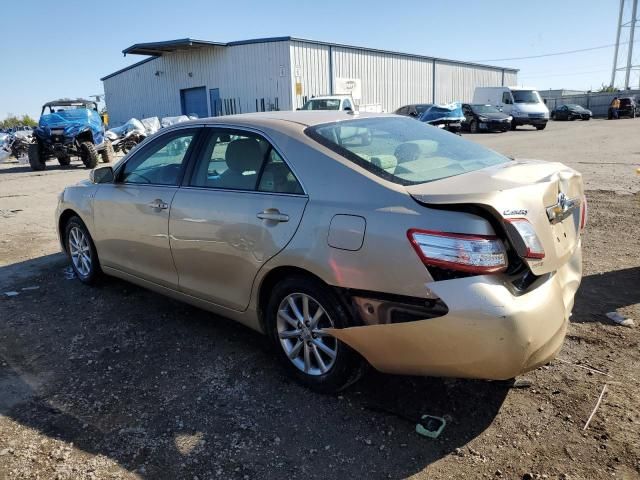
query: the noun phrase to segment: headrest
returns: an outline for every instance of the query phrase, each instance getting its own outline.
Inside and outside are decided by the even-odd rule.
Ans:
[[[242,173],[248,171],[259,171],[263,158],[257,140],[250,138],[231,141],[227,146],[225,156],[225,160],[229,169],[235,172]]]

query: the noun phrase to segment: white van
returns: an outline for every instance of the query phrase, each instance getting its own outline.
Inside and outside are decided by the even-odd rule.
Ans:
[[[541,130],[545,128],[549,117],[549,111],[540,96],[537,90],[529,88],[519,87],[477,87],[474,93],[473,104],[490,104],[500,109],[505,113],[513,117],[511,127],[514,131],[518,125],[533,125],[536,129]]]

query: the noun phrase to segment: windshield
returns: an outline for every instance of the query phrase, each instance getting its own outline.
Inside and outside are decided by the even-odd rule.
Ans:
[[[512,90],[512,94],[514,98],[514,103],[541,103],[541,101],[537,91],[533,90]]]
[[[313,99],[308,101],[307,101],[301,109],[304,110],[339,110],[341,101],[338,99]]]
[[[490,105],[472,105],[472,110],[476,113],[500,113],[500,111],[496,108]]]
[[[415,109],[418,115],[422,115],[421,114],[432,106],[432,104],[419,104],[415,106]]]
[[[403,185],[410,185],[424,183],[457,175],[510,161],[507,157],[500,155],[477,144],[445,131],[405,117],[376,117],[330,123],[307,128],[304,132],[315,140],[363,168],[384,179]]]

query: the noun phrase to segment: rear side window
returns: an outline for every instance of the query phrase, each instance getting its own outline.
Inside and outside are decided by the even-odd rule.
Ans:
[[[305,132],[308,136],[361,167],[389,181],[403,185],[419,184],[453,176],[495,165],[510,162],[508,158],[472,142],[467,141],[456,135],[406,117],[387,116],[335,122],[307,128]]]
[[[269,142],[260,135],[248,132],[221,130],[212,130],[202,150],[191,179],[190,186],[223,189],[302,194],[303,190],[288,166]]]

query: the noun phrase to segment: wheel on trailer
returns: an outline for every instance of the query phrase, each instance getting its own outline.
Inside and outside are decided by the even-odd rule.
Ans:
[[[105,140],[103,150],[99,153],[101,154],[101,158],[103,163],[110,163],[114,162],[115,158],[115,152],[112,144],[110,140]]]
[[[28,150],[28,154],[29,162],[31,169],[35,171],[43,171],[46,167],[46,162],[43,149],[39,142],[34,142],[36,143],[29,144]]]
[[[99,155],[93,143],[89,141],[80,143],[80,157],[82,161],[87,168],[95,168],[98,163]]]

